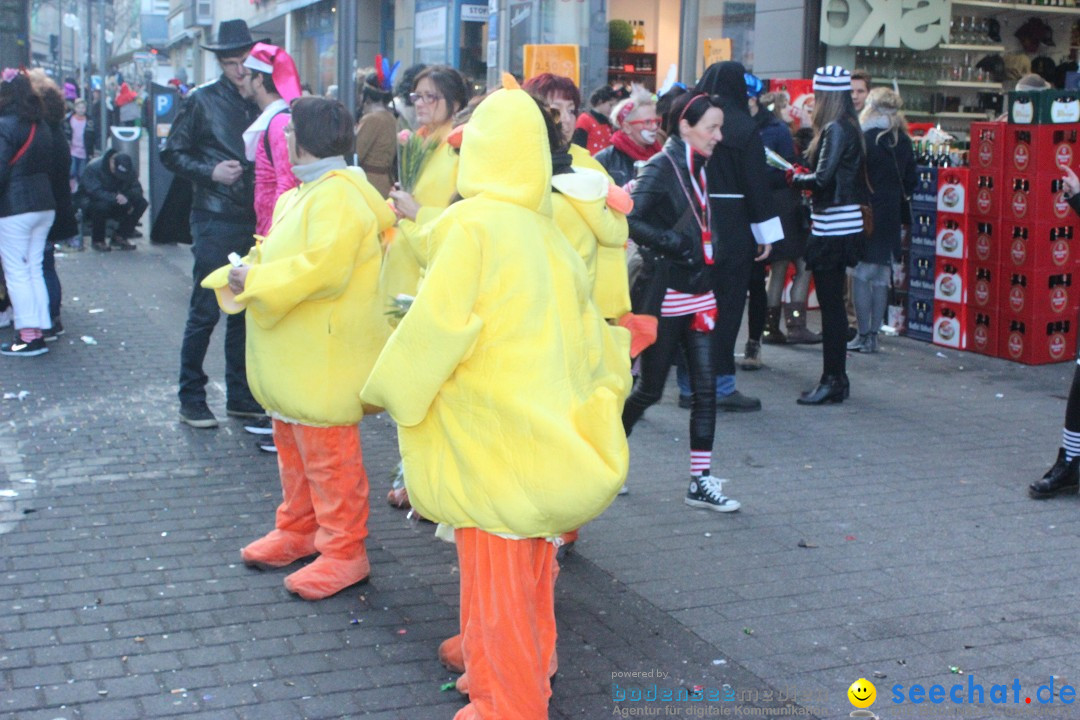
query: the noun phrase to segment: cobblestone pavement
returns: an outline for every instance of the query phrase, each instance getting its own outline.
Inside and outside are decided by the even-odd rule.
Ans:
[[[884,339],[882,354],[849,358],[853,396],[840,407],[802,408],[793,400],[820,372],[818,347],[765,347],[766,370],[740,374],[740,389],[763,399],[762,413],[719,416],[714,469],[744,508],[731,516],[690,509],[681,502],[688,471],[687,420],[672,392],[646,415],[632,437],[631,491],[585,530],[563,567],[557,590],[560,668],[552,696],[552,718],[606,718],[623,710],[677,717],[806,715],[829,720],[849,716],[848,685],[862,676],[877,684],[879,718],[1080,718],[1064,695],[1041,707],[1034,692],[1043,683],[1078,683],[1080,575],[1076,497],[1040,503],[1026,498],[1025,485],[1046,470],[1056,451],[1072,364],[1030,368],[899,339]],[[192,430],[176,422],[175,376],[190,279],[190,255],[185,248],[150,248],[141,240],[138,252],[60,256],[67,333],[42,359],[0,359],[0,717],[22,720],[160,718],[451,718],[462,703],[435,657],[436,643],[456,630],[457,580],[454,548],[433,539],[431,525],[413,526],[381,500],[397,458],[395,430],[386,415],[364,420],[362,432],[372,494],[370,583],[316,604],[293,598],[281,587],[282,572],[254,572],[239,564],[238,548],[268,530],[279,490],[275,464],[233,420],[214,431]],[[893,686],[963,684],[963,705],[895,704]],[[613,701],[613,694],[701,686],[705,702]],[[211,378],[223,378],[220,330],[209,353]],[[968,705],[967,682],[985,687],[984,704]],[[993,684],[1009,685],[1008,705],[990,702]],[[211,385],[211,408],[224,416],[222,387]]]

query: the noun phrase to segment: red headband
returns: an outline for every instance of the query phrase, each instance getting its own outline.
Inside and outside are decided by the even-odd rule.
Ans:
[[[707,98],[708,96],[706,94],[700,93],[690,99],[685,106],[678,119],[679,123],[683,120],[685,115],[694,102],[701,98]]]
[[[635,105],[633,101],[627,101],[623,107],[620,110],[616,117],[617,125],[621,125],[625,120],[635,109]]]

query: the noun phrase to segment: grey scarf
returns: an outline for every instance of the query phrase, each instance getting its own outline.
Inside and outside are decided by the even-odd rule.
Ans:
[[[344,157],[339,155],[323,158],[310,163],[292,166],[292,171],[295,177],[302,183],[310,182],[318,179],[329,171],[344,169],[348,167]]]

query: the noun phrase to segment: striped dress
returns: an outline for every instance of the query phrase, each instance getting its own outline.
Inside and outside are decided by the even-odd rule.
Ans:
[[[863,229],[862,213],[859,204],[847,204],[827,208],[820,211],[815,211],[811,213],[812,226],[811,231],[812,235],[823,237],[843,236],[861,233]]]

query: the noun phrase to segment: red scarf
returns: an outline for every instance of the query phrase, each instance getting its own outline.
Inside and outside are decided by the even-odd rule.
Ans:
[[[631,139],[629,135],[619,130],[612,134],[612,142],[616,149],[627,155],[634,161],[647,161],[662,149],[662,145],[657,141],[650,146],[644,147],[638,144]]]

